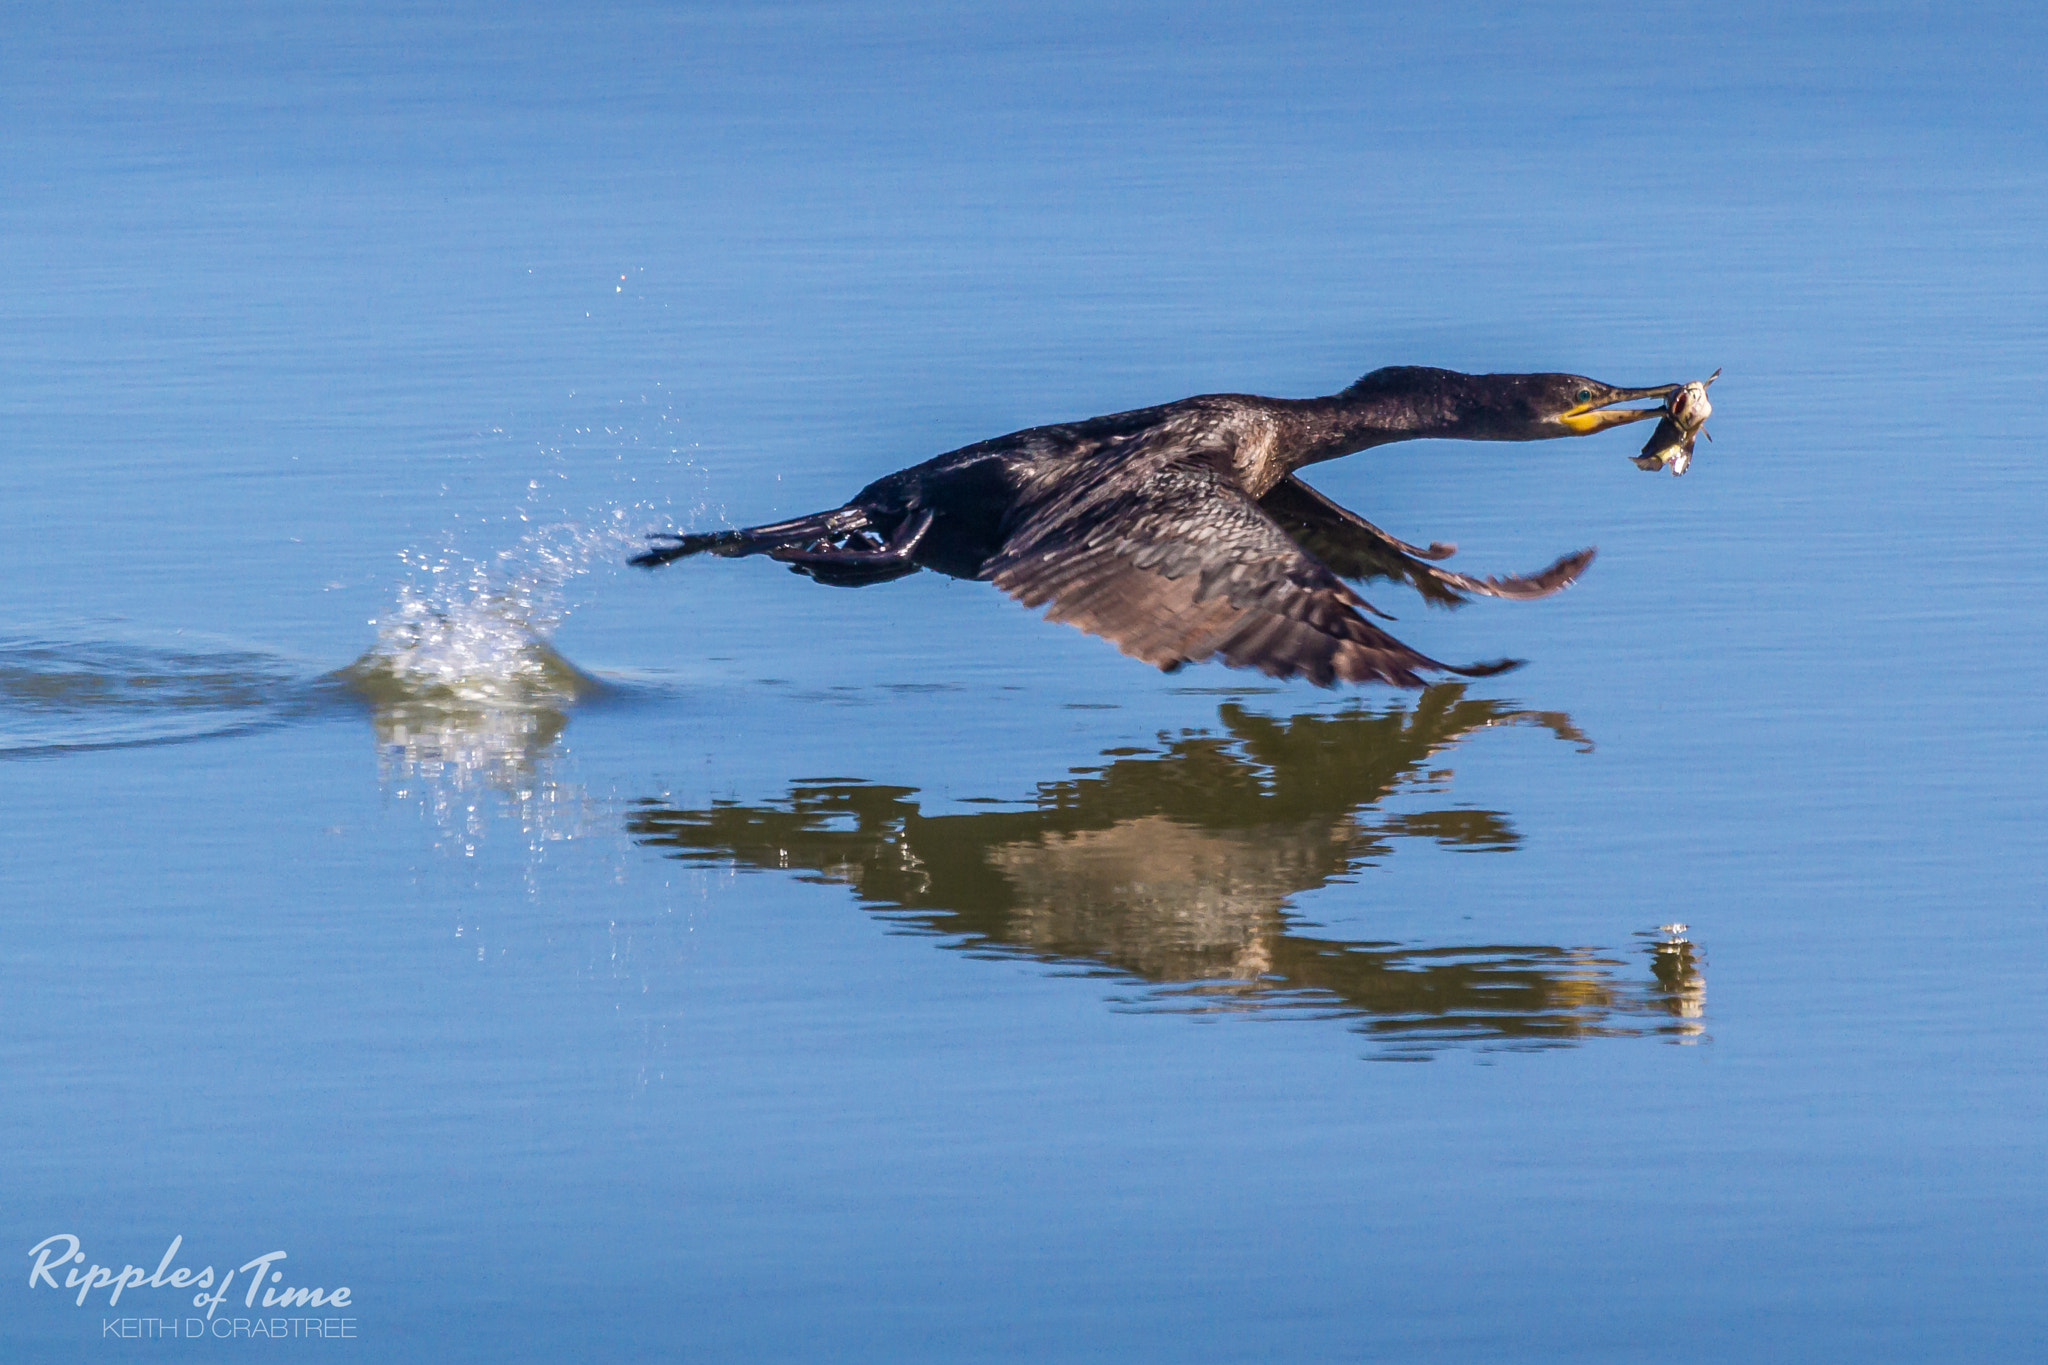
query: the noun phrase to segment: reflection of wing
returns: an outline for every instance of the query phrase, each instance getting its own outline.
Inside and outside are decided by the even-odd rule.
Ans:
[[[987,578],[1029,607],[1051,604],[1047,617],[1107,638],[1128,654],[1167,669],[1213,656],[1278,677],[1304,676],[1318,684],[1378,681],[1419,688],[1418,669],[1485,675],[1514,666],[1508,661],[1466,668],[1431,660],[1367,623],[1368,604],[1285,533],[1250,497],[1205,463],[1178,454],[1123,465],[1092,486],[1052,501],[1022,523],[984,572]]]
[[[1449,571],[1424,561],[1448,558],[1457,547],[1436,542],[1425,549],[1400,541],[1289,474],[1260,500],[1260,506],[1297,543],[1341,577],[1360,580],[1383,578],[1407,582],[1433,604],[1453,607],[1464,604],[1467,594],[1524,599],[1545,596],[1569,584],[1595,557],[1591,548],[1564,557],[1535,575],[1478,578]]]
[[[1695,946],[1675,939],[1638,948],[1652,953],[1650,980],[1629,979],[1624,955],[1583,948],[1492,943],[1409,943],[1320,937],[1292,911],[1297,898],[1348,879],[1410,840],[1426,839],[1452,849],[1508,853],[1520,840],[1504,814],[1435,802],[1399,815],[1375,810],[1397,791],[1441,792],[1451,773],[1434,764],[1465,736],[1503,723],[1534,722],[1576,742],[1585,739],[1563,715],[1521,712],[1453,685],[1428,690],[1411,710],[1276,718],[1222,706],[1222,732],[1162,736],[1159,750],[1112,749],[1099,767],[1074,768],[1003,809],[925,815],[915,789],[842,779],[792,785],[784,797],[753,806],[722,800],[700,810],[643,800],[626,820],[639,843],[700,866],[755,870],[846,886],[883,915],[892,932],[935,934],[947,948],[979,957],[1019,957],[1143,982],[1152,988],[1120,999],[1122,1008],[1207,1011],[1223,1009],[1352,1016],[1387,1049],[1416,1052],[1453,1044],[1561,1045],[1586,1037],[1658,1034],[1682,1040],[1702,1034],[1706,991]]]

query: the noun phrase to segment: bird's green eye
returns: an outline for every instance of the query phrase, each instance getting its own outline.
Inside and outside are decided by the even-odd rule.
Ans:
[[[1590,389],[1583,388],[1576,394],[1576,401],[1583,402],[1588,401],[1593,397]]]

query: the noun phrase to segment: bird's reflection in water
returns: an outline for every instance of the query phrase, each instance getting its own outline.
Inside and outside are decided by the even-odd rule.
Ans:
[[[1426,838],[1456,849],[1511,851],[1520,838],[1501,813],[1448,806],[1418,813],[1379,813],[1390,795],[1442,793],[1451,774],[1431,761],[1475,731],[1505,724],[1537,725],[1581,746],[1587,741],[1563,714],[1520,711],[1449,685],[1425,691],[1413,707],[1268,719],[1227,703],[1219,712],[1220,732],[1163,738],[1157,750],[1109,750],[1105,763],[1041,785],[1032,799],[977,813],[924,816],[912,789],[837,778],[795,783],[785,798],[760,806],[721,801],[699,810],[647,799],[628,820],[633,837],[683,860],[786,872],[846,885],[906,930],[945,936],[948,946],[977,955],[1020,956],[1152,985],[1118,1004],[1140,1010],[1275,1012],[1352,1018],[1386,1056],[1422,1055],[1446,1045],[1546,1046],[1597,1036],[1701,1037],[1704,995],[1700,956],[1678,925],[1643,935],[1625,952],[1551,945],[1358,942],[1306,933],[1289,900],[1387,856],[1401,839]]]

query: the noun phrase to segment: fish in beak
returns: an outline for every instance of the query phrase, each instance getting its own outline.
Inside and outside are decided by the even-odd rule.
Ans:
[[[1674,476],[1683,475],[1689,467],[1697,436],[1704,432],[1704,424],[1713,411],[1706,390],[1718,377],[1722,370],[1718,369],[1704,381],[1694,381],[1678,387],[1667,399],[1662,418],[1650,438],[1634,461],[1640,469],[1651,470],[1668,467]]]

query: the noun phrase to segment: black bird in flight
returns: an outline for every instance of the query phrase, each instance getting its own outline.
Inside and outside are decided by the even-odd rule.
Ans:
[[[1438,566],[1457,547],[1403,542],[1315,491],[1295,474],[1305,466],[1397,441],[1421,438],[1522,441],[1584,435],[1663,414],[1663,407],[1618,407],[1633,400],[1666,399],[1679,385],[1622,389],[1568,373],[1468,375],[1424,366],[1376,369],[1334,396],[1293,400],[1234,394],[1203,395],[1149,408],[1019,431],[964,447],[876,480],[842,507],[771,525],[699,534],[660,534],[631,564],[649,567],[704,552],[728,558],[764,554],[823,584],[857,588],[927,570],[982,581],[1165,670],[1212,658],[1281,678],[1421,687],[1423,671],[1483,676],[1514,667],[1512,659],[1457,667],[1426,657],[1369,623],[1367,614],[1384,617],[1344,580],[1405,580],[1430,601],[1453,606],[1470,594],[1521,599],[1547,596],[1571,582],[1595,556],[1588,547],[1531,576],[1471,577]]]

